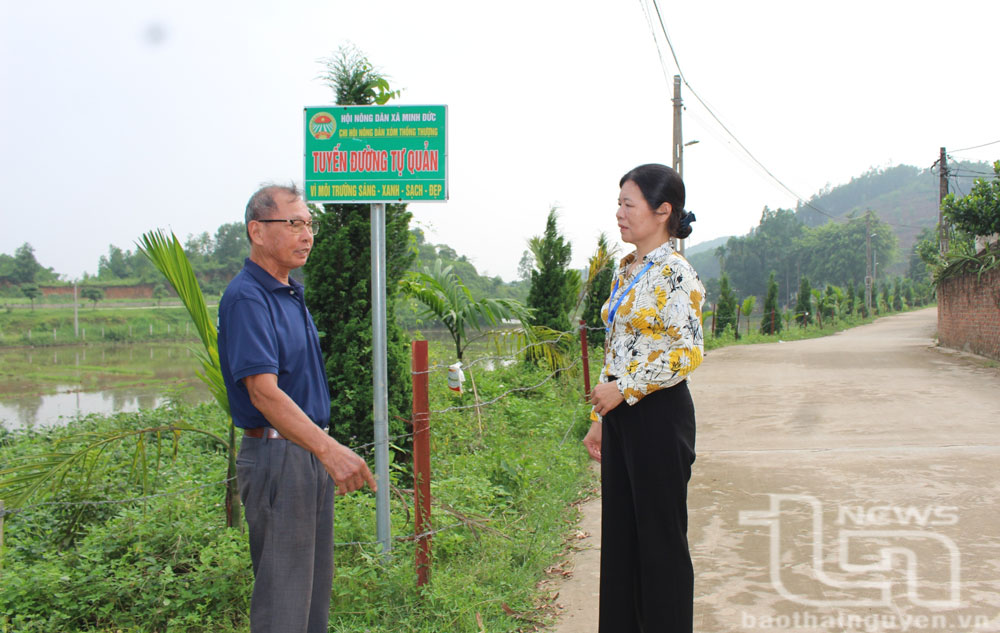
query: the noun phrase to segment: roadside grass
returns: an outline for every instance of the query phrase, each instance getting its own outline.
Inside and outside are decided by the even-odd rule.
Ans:
[[[772,335],[759,333],[759,318],[752,324],[748,335],[745,322],[743,323],[738,339],[730,329],[713,336],[709,331],[710,323],[705,323],[705,351],[733,345],[786,342],[824,337],[856,327],[872,323],[880,318],[937,306],[933,303],[927,305],[866,317],[852,315],[824,323],[822,328],[817,323],[801,326],[793,322],[788,326],[783,322],[781,332]]]
[[[536,586],[564,546],[564,537],[577,520],[574,502],[584,495],[591,477],[580,441],[588,427],[579,371],[568,371],[530,391],[507,393],[511,389],[543,382],[549,372],[519,363],[489,371],[473,369],[480,402],[503,396],[498,402],[476,409],[438,410],[475,404],[471,389],[461,395],[448,389],[444,367],[431,372],[431,456],[434,528],[447,528],[433,536],[431,584],[416,589],[412,541],[396,541],[391,555],[383,556],[375,543],[374,495],[364,492],[338,498],[336,509],[336,572],[331,607],[331,631],[412,632],[421,633],[531,630],[544,619],[546,599]],[[223,489],[226,461],[223,446],[200,434],[180,433],[175,447],[171,433],[147,437],[142,453],[148,469],[139,468],[135,441],[112,445],[101,454],[87,490],[82,473],[71,471],[53,495],[33,499],[30,507],[6,517],[4,551],[0,553],[0,632],[111,632],[123,631],[232,632],[246,630],[252,576],[244,529],[224,529]],[[0,433],[0,470],[24,458],[81,446],[86,434],[187,422],[225,437],[227,421],[215,405],[188,406],[178,403],[139,413],[87,417],[64,428]],[[410,463],[394,463],[389,475],[402,494],[392,494],[392,534],[399,538],[413,533]],[[453,359],[432,357],[431,365],[448,365]]]

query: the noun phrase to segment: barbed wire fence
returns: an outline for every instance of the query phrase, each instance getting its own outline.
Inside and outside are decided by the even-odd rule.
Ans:
[[[542,346],[558,344],[566,338],[575,335],[580,335],[582,355],[569,364],[557,367],[534,384],[510,388],[488,400],[480,401],[477,394],[475,403],[428,410],[426,414],[437,415],[492,406],[513,396],[537,390],[566,372],[570,371],[585,363],[586,347],[585,331],[603,330],[603,327],[587,326],[581,322],[579,327],[559,333],[552,339],[530,343],[510,352],[480,357],[462,366],[469,368],[484,365],[490,369],[524,357],[529,351]],[[66,501],[45,501],[7,509],[0,498],[0,552],[4,542],[4,522],[6,517],[25,513],[31,510],[47,507],[96,507],[138,504],[158,499],[185,495],[218,486],[224,487],[236,478],[226,478],[221,480],[198,484],[178,490],[168,491],[117,499]],[[484,530],[505,538],[509,538],[501,532],[492,528],[483,520],[468,516],[440,502],[436,502],[437,507],[457,520],[440,527],[395,537],[396,542],[418,542],[445,531],[463,527],[473,530]],[[358,541],[335,542],[334,547],[368,547],[380,545],[379,541]],[[451,368],[450,364],[435,364],[422,371],[411,371],[412,375],[430,374]],[[371,453],[378,442],[369,442],[351,447],[357,453],[363,455]],[[421,431],[412,431],[391,436],[386,439],[391,444],[416,436]],[[407,494],[415,494],[413,490],[400,489],[393,486],[393,492],[405,501]],[[574,419],[566,430],[560,445],[564,442],[578,421]],[[395,416],[412,426],[413,420]],[[589,392],[589,377],[585,391]],[[430,426],[425,429],[429,435]]]

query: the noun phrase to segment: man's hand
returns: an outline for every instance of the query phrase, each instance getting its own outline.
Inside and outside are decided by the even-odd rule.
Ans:
[[[360,489],[366,482],[373,491],[377,489],[375,480],[366,462],[349,448],[339,443],[309,419],[288,395],[277,386],[277,376],[273,374],[258,374],[244,378],[251,402],[283,437],[301,446],[317,457],[337,485],[337,494],[344,494]]]
[[[324,452],[320,459],[327,471],[333,479],[337,486],[337,494],[342,495],[362,488],[366,483],[373,491],[377,490],[377,485],[371,472],[366,462],[349,448],[332,439],[332,445],[329,450]]]
[[[592,422],[591,426],[583,441],[583,443],[591,457],[598,462],[601,463],[601,448],[602,442],[603,424],[599,422]]]
[[[619,391],[616,382],[606,382],[596,385],[592,390],[590,396],[590,401],[594,406],[596,413],[603,416],[624,402],[624,398]]]

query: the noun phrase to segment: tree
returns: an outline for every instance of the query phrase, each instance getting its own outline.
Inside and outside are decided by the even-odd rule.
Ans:
[[[725,260],[728,253],[726,245],[722,244],[715,249],[714,254],[718,260],[719,264],[720,272],[720,276],[725,270]]]
[[[797,301],[794,312],[796,322],[802,327],[804,327],[812,322],[812,310],[811,301],[812,295],[809,281],[804,275],[800,280],[800,286]]]
[[[551,208],[548,215],[544,235],[531,238],[529,245],[535,257],[535,268],[531,274],[531,286],[528,297],[528,307],[534,311],[533,318],[535,324],[544,326],[556,331],[565,331],[569,325],[569,312],[573,305],[575,298],[574,287],[578,287],[579,277],[575,280],[571,277],[577,273],[568,269],[571,257],[571,246],[557,230],[557,209]]]
[[[805,227],[792,210],[784,209],[771,210],[765,206],[759,224],[747,236],[730,238],[724,246],[716,249],[715,254],[730,276],[731,285],[741,293],[763,296],[766,292],[766,279],[769,271],[774,270],[787,279],[794,272],[796,260],[800,257],[798,243],[806,231]]]
[[[356,437],[367,443],[373,434],[373,396],[371,289],[370,204],[325,204],[315,210],[319,229],[305,271],[307,288],[306,299],[321,337],[331,395],[331,433],[346,443]],[[399,282],[415,258],[415,249],[411,248],[409,224],[411,216],[404,204],[387,204],[385,214],[386,273],[387,371],[390,437],[405,432],[403,419],[408,418],[411,405],[410,361],[406,335],[396,321]],[[341,47],[335,55],[324,60],[323,82],[335,92],[337,105],[368,105],[385,102],[399,93],[390,90],[387,79],[354,47]]]
[[[518,265],[518,277],[523,281],[530,281],[532,270],[534,266],[534,257],[530,250],[525,249],[523,253]]]
[[[842,285],[853,279],[863,279],[866,274],[866,243],[865,239],[866,221],[864,216],[849,218],[846,223],[832,221],[806,231],[796,245],[803,256],[801,269],[803,274],[817,282],[817,286],[828,283]],[[891,226],[881,221],[875,213],[871,213],[870,220],[871,232],[876,236],[871,238],[872,251],[878,263],[879,270],[886,270],[897,258],[897,240]]]
[[[440,320],[448,329],[454,341],[457,360],[462,360],[464,352],[469,343],[467,332],[470,328],[482,332],[483,325],[498,326],[506,319],[515,318],[521,322],[522,327],[526,327],[530,319],[530,312],[517,301],[510,299],[482,298],[476,299],[458,276],[452,270],[451,266],[443,267],[439,258],[433,268],[426,266],[422,272],[409,271],[400,283],[403,292],[424,304],[427,314]]]
[[[823,300],[822,311],[823,317],[832,321],[836,315],[838,307],[841,302],[842,296],[839,289],[830,284],[827,284]]]
[[[823,317],[825,313],[825,303],[823,294],[821,289],[815,288],[810,290],[815,302],[815,313],[818,323],[819,328],[823,328]]]
[[[756,300],[756,296],[750,295],[743,300],[741,307],[741,311],[747,322],[747,334],[749,337],[750,331],[750,316],[752,315]]]
[[[85,299],[91,300],[93,304],[92,308],[96,308],[96,303],[104,298],[105,294],[101,288],[91,286],[87,287],[81,288],[80,293],[81,297]]]
[[[903,307],[903,300],[902,277],[897,276],[894,281],[893,285],[892,300],[892,307],[894,311],[902,311]]]
[[[715,313],[714,333],[722,333],[728,326],[738,337],[738,332],[735,331],[738,309],[736,296],[731,287],[728,274],[724,273],[720,276],[719,298]]]
[[[927,227],[918,234],[910,253],[907,276],[917,282],[929,280],[929,268],[933,263],[934,257],[928,257],[932,253],[936,256],[939,251],[939,245],[933,228]]]
[[[33,311],[34,304],[34,300],[42,296],[42,293],[37,284],[33,283],[24,283],[20,285],[21,292],[31,301],[31,308]]]
[[[588,332],[588,340],[592,345],[602,346],[605,339],[606,330],[599,328],[603,323],[601,313],[603,306],[609,295],[614,274],[616,249],[610,247],[606,234],[602,232],[599,237],[596,252],[590,257],[588,269],[587,291],[584,300],[583,311],[581,317],[588,326],[599,327]]]
[[[33,247],[27,241],[15,251],[13,264],[12,277],[13,284],[24,284],[36,282],[36,277],[43,268],[36,260]]]
[[[767,292],[764,304],[763,313],[760,325],[760,332],[763,334],[775,334],[780,332],[782,328],[782,323],[781,316],[778,310],[778,294],[779,290],[774,270],[772,271],[768,279]]]
[[[153,289],[152,293],[153,297],[156,301],[156,305],[159,307],[162,299],[165,298],[169,294],[165,287],[161,284],[156,284]]]
[[[845,304],[846,314],[849,315],[853,315],[855,310],[855,303],[856,299],[855,290],[855,281],[850,281],[847,285]]]
[[[973,236],[987,236],[1000,232],[1000,160],[993,163],[995,177],[991,180],[977,179],[968,195],[957,199],[953,194],[949,194],[942,203],[943,214],[954,227]]]
[[[220,226],[217,230],[213,239],[214,249],[212,253],[212,260],[228,275],[235,276],[243,266],[244,260],[249,254],[249,246],[246,236],[246,228],[244,222],[232,222]]]
[[[98,269],[98,279],[121,279],[128,278],[130,274],[126,252],[114,245],[109,245],[109,251],[107,256],[101,256],[99,260]]]
[[[334,91],[336,105],[382,105],[399,96],[401,91],[391,91],[387,76],[375,69],[364,54],[353,45],[340,47],[335,55],[322,60],[324,70],[320,77],[326,85]]]

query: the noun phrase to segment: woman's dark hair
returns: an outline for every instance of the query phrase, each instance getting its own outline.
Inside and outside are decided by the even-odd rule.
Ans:
[[[620,187],[628,181],[632,181],[637,185],[650,208],[656,213],[659,207],[665,202],[671,204],[672,212],[666,224],[670,235],[682,239],[687,238],[691,232],[691,227],[689,223],[681,224],[681,220],[685,214],[684,208],[685,200],[685,187],[682,180],[675,170],[661,164],[644,164],[633,169],[624,175],[620,181]]]

